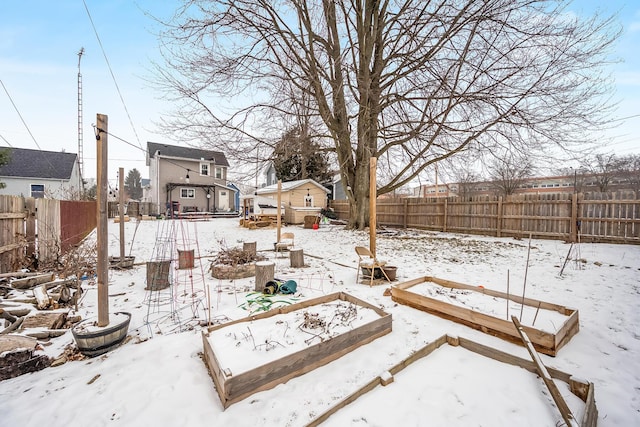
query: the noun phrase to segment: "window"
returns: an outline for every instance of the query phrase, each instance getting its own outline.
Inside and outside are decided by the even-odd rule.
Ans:
[[[227,195],[227,192],[225,191],[221,191],[220,194],[221,197],[223,197]]]
[[[209,176],[209,163],[200,163],[200,175],[205,176]]]
[[[215,178],[218,179],[222,179],[222,168],[218,167],[216,167],[215,170]]]
[[[36,198],[44,198],[44,194],[45,188],[44,184],[33,184],[29,187],[31,187],[31,197]]]
[[[189,199],[194,199],[195,197],[195,189],[191,188],[181,188],[180,191],[180,197],[184,199],[184,198]]]
[[[304,202],[304,206],[307,207],[313,207],[313,196],[305,196]]]

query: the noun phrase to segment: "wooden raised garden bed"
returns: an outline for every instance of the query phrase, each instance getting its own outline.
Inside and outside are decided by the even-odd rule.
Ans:
[[[205,361],[224,408],[257,392],[272,388],[293,378],[302,375],[328,363],[392,331],[392,316],[373,305],[347,294],[340,292],[293,304],[210,328],[202,333]],[[341,307],[357,313],[356,320],[342,323],[341,328],[336,327],[334,332],[322,337],[313,330],[305,330],[297,319],[304,319],[304,323],[322,322],[317,314],[328,307]],[[324,327],[326,332],[339,316],[329,315]],[[266,339],[258,333],[259,329],[273,332],[272,338]],[[250,360],[259,360],[256,362],[246,362]]]
[[[460,380],[465,386],[446,409],[458,404],[460,409],[455,418],[461,421],[455,425],[478,424],[477,418],[471,423],[469,417],[475,418],[475,411],[492,412],[481,404],[491,385],[480,376],[476,385],[467,376],[475,378],[478,374],[473,367],[481,365],[489,369],[484,376],[500,375],[503,369],[521,376],[518,372],[510,370],[508,365],[519,367],[537,375],[537,366],[533,362],[467,339],[462,337],[443,335],[410,355],[335,404],[310,422],[306,427],[314,427],[322,424],[332,416],[332,425],[347,425],[349,420],[371,418],[386,425],[382,417],[394,418],[401,417],[403,408],[404,401],[411,406],[416,398],[421,411],[430,414],[430,421],[436,425],[445,425],[445,420],[450,420],[452,416],[446,413],[447,409],[438,412],[444,400],[454,397],[438,396],[434,399],[422,394],[437,393],[442,391],[439,381],[449,381],[441,375],[428,376],[425,372],[426,365],[409,366],[421,360],[430,361],[429,355],[438,356],[437,349],[456,351],[453,356],[440,355],[437,363],[451,365],[450,361],[459,356],[468,361],[468,356],[456,353],[465,350],[503,364],[502,366],[478,360],[482,363],[471,363],[472,369],[459,369]],[[598,412],[595,400],[594,383],[578,379],[570,374],[547,366],[548,374],[557,382],[565,382],[565,394],[572,398],[572,408],[581,427],[593,427],[597,426]],[[406,368],[412,371],[413,378],[426,376],[429,383],[419,390],[413,383],[409,396],[403,386],[408,374],[398,375]],[[540,399],[539,405],[546,414],[545,406],[551,404],[547,393],[540,393],[540,388],[531,388],[530,393],[532,399]],[[528,414],[507,408],[504,413],[512,413],[514,418],[509,425],[517,425]],[[522,381],[512,385],[519,393],[528,394],[527,390],[521,390],[523,384],[528,384]],[[441,372],[449,367],[429,366],[429,370]],[[511,406],[517,404],[510,400],[517,396],[501,393],[503,399],[506,395]],[[392,388],[378,389],[379,384],[385,386],[393,382],[398,383]],[[500,405],[500,394],[492,397],[495,406]],[[493,381],[499,388],[504,379],[500,377]],[[363,398],[362,405],[347,406],[355,402],[360,403],[359,398]],[[550,413],[551,417],[561,418],[559,414]],[[379,394],[368,393],[376,389]],[[541,425],[548,425],[540,418]],[[381,412],[378,418],[376,411]]]
[[[521,309],[526,310],[526,314],[521,321],[526,332],[537,351],[554,357],[561,347],[567,343],[579,330],[579,311],[555,304],[515,295],[511,295],[479,286],[473,286],[428,276],[394,285],[391,289],[392,299],[397,302],[471,327],[518,344],[522,342],[514,325],[507,314],[519,316]],[[427,286],[431,287],[431,296],[427,296],[426,289],[420,289]],[[508,305],[511,305],[511,312],[506,314]],[[469,301],[466,305],[465,299]]]

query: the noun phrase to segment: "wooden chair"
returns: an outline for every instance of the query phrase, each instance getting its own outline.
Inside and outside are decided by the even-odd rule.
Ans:
[[[294,247],[294,233],[290,232],[284,232],[286,233],[282,233],[280,237],[280,241],[275,244],[275,248],[276,254],[283,251],[284,250],[289,250]]]
[[[358,263],[357,272],[356,283],[358,283],[359,276],[360,274],[360,270],[364,267],[370,271],[369,277],[368,275],[367,277],[363,271],[363,279],[370,278],[370,286],[372,286],[374,281],[376,268],[379,268],[383,275],[386,277],[387,281],[390,281],[389,278],[383,268],[386,262],[377,260],[377,259],[368,248],[360,246],[356,246],[355,249],[359,259]]]

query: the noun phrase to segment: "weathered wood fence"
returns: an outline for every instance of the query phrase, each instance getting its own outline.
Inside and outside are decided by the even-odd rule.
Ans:
[[[640,201],[635,194],[601,193],[556,193],[552,194],[531,194],[502,197],[484,196],[463,200],[457,197],[441,198],[402,198],[377,200],[377,223],[383,226],[496,236],[529,237],[578,241],[622,243],[640,244]],[[340,219],[349,219],[348,201],[333,201],[332,206]]]
[[[126,203],[125,210],[125,214],[133,218],[144,215],[156,216],[158,214],[157,209],[157,205],[154,203],[146,202],[130,201]],[[119,211],[118,202],[108,202],[108,218],[114,218],[119,216]]]
[[[76,201],[64,201],[40,198],[36,199],[32,198],[1,195],[0,200],[0,273],[13,271],[26,265],[37,259],[41,265],[48,265],[54,263],[63,254],[87,236],[96,226],[97,221],[96,202]]]

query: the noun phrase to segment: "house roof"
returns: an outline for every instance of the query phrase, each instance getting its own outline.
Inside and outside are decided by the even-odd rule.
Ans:
[[[39,150],[16,148],[6,148],[10,153],[10,158],[9,163],[0,167],[0,176],[23,178],[29,178],[52,179],[67,180],[71,178],[74,166],[77,160],[77,154],[73,153],[45,151]]]
[[[164,157],[171,157],[195,160],[199,160],[203,159],[211,161],[217,165],[222,166],[230,166],[223,152],[177,146],[151,142],[147,142],[147,159],[148,159],[152,158],[157,154]],[[150,163],[147,161],[147,165]]]
[[[305,188],[309,187],[309,185],[313,185],[321,189],[327,193],[331,192],[326,188],[314,180],[310,179],[305,179],[303,180],[299,180],[284,182],[282,184],[281,191],[286,192],[300,187]],[[272,185],[261,188],[256,191],[256,194],[261,194],[272,193],[277,191],[277,184]]]

